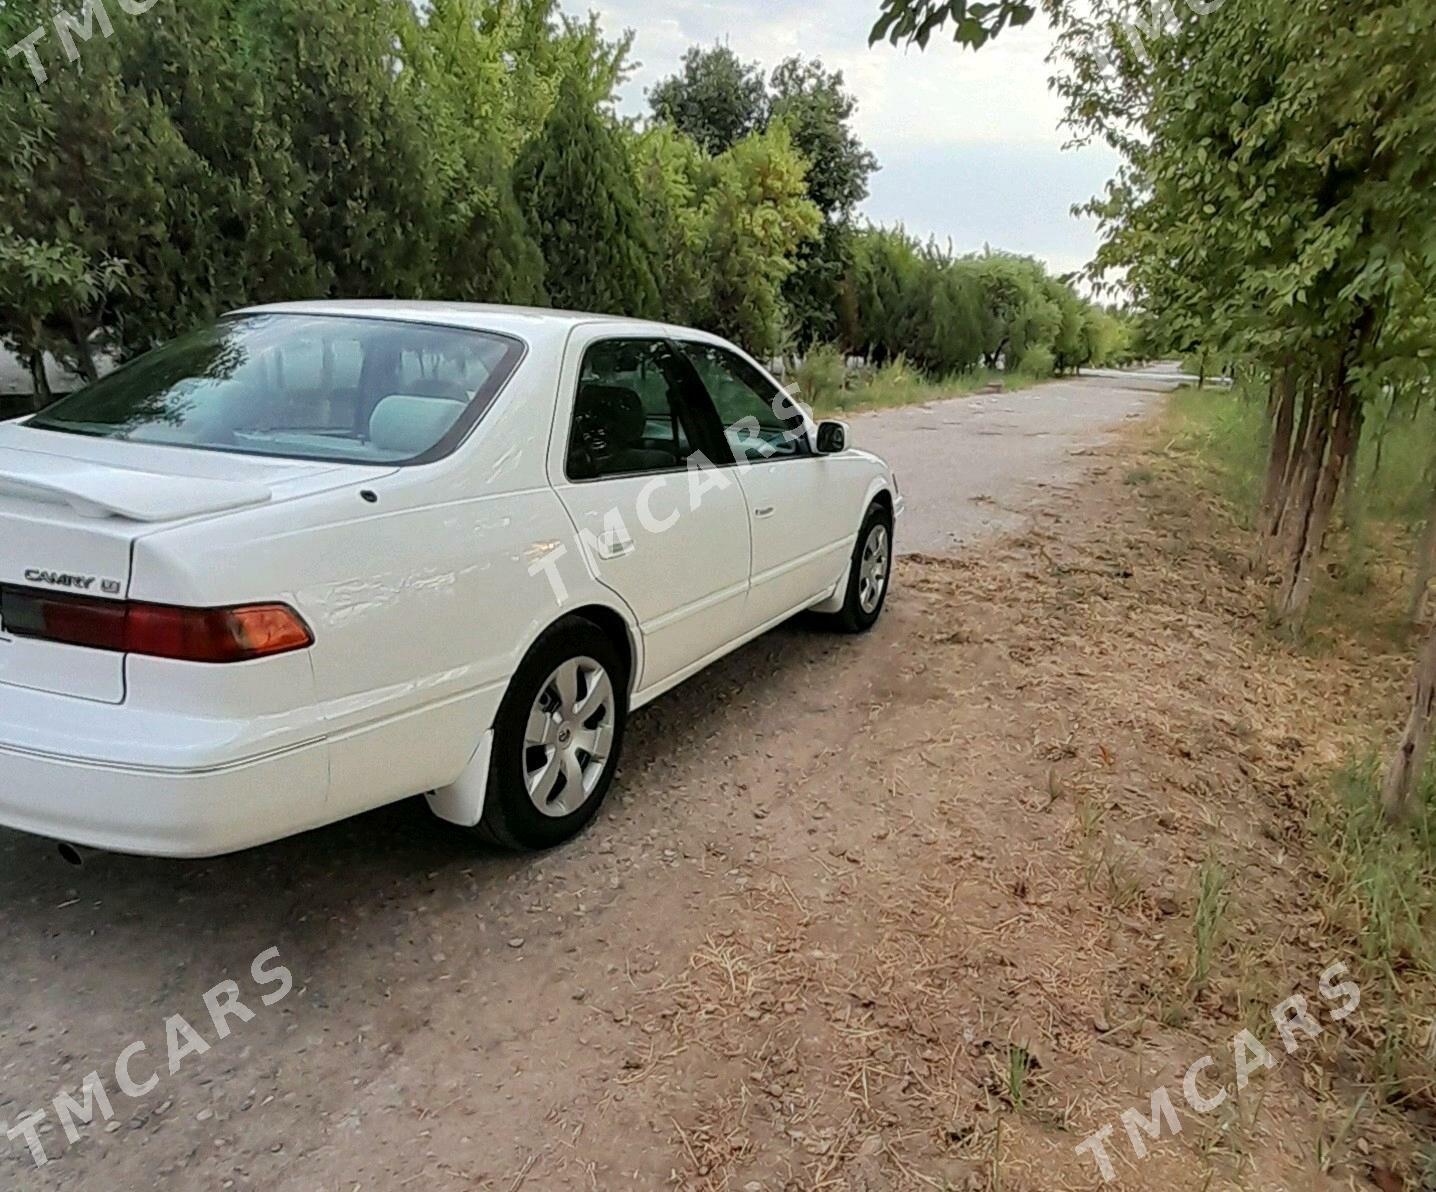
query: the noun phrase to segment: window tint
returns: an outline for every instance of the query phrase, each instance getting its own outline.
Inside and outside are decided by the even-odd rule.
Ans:
[[[381,319],[276,314],[232,317],[163,346],[47,408],[29,423],[42,429],[148,443],[255,454],[356,463],[404,463],[437,457],[454,447],[488,407],[523,356],[520,342],[494,334]]]
[[[688,343],[683,345],[714,403],[735,459],[749,462],[808,454],[806,442],[806,424],[802,414],[790,398],[739,356],[713,345]]]
[[[684,468],[696,450],[694,430],[683,397],[686,373],[667,342],[648,340],[608,340],[592,345],[585,354],[575,404],[568,449],[567,474],[572,481]]]

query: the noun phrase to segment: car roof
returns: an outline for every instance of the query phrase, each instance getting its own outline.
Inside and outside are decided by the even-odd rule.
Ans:
[[[694,338],[721,343],[718,338],[700,331],[653,321],[598,314],[543,308],[437,301],[384,300],[315,300],[268,304],[244,308],[239,314],[270,313],[325,315],[412,322],[508,334],[529,342],[563,340],[575,326],[598,324],[612,327],[616,332]]]

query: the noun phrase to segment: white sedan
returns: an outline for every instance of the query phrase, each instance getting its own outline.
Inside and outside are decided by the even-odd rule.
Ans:
[[[615,774],[628,715],[747,641],[806,609],[853,633],[871,628],[885,605],[900,496],[886,464],[851,447],[844,423],[815,423],[757,363],[727,342],[696,330],[588,315],[439,303],[312,302],[248,309],[155,350],[32,417],[0,425],[0,824],[75,845],[146,855],[204,857],[256,846],[425,792],[436,815],[509,847],[545,849],[576,835],[598,811]]]

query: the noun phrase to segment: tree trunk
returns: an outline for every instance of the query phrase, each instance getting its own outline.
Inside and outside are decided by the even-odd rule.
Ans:
[[[1342,368],[1330,398],[1331,414],[1322,418],[1321,450],[1307,460],[1311,469],[1303,489],[1311,494],[1306,502],[1306,516],[1294,523],[1283,584],[1277,607],[1277,621],[1288,630],[1296,628],[1304,617],[1309,601],[1316,568],[1353,441],[1357,417],[1357,400],[1345,386],[1345,372]]]
[[[1372,469],[1368,481],[1368,486],[1374,492],[1380,476],[1384,456],[1384,447],[1388,430],[1391,424],[1395,408],[1394,396],[1378,431],[1374,448]]]
[[[1296,374],[1288,367],[1273,377],[1271,397],[1271,439],[1269,447],[1268,464],[1259,524],[1262,532],[1259,550],[1263,563],[1267,560],[1272,538],[1280,521],[1281,511],[1288,498],[1287,484],[1294,448],[1293,431],[1298,392]]]
[[[1436,630],[1432,631],[1426,643],[1417,667],[1415,689],[1407,724],[1397,748],[1388,765],[1382,791],[1383,806],[1389,819],[1399,820],[1408,814],[1424,770],[1433,728],[1433,715],[1436,711]]]
[[[32,378],[32,406],[35,411],[43,410],[53,399],[46,371],[43,351],[36,349],[30,352],[28,359],[29,370]]]
[[[1279,490],[1279,498],[1271,509],[1270,519],[1263,527],[1265,539],[1262,550],[1263,557],[1269,566],[1276,556],[1293,513],[1294,502],[1301,488],[1300,478],[1303,474],[1313,432],[1314,413],[1320,402],[1311,380],[1303,378],[1297,381],[1297,400],[1300,407],[1300,418],[1291,439]]]
[[[1286,569],[1299,550],[1310,517],[1330,434],[1329,394],[1314,388],[1307,398],[1308,409],[1304,422],[1304,432],[1295,446],[1288,473],[1287,499],[1273,533],[1273,552]]]
[[[1411,599],[1408,611],[1408,619],[1413,625],[1419,621],[1423,613],[1426,595],[1431,581],[1436,571],[1436,483],[1432,483],[1426,513],[1423,533],[1417,545]]]
[[[1355,532],[1361,513],[1359,474],[1359,446],[1364,425],[1364,408],[1359,402],[1355,402],[1352,420],[1351,445],[1345,461],[1345,473],[1342,479],[1343,489],[1343,522],[1348,532]]]
[[[72,339],[75,345],[82,375],[88,383],[93,383],[100,379],[90,340],[90,336],[79,319],[71,315]]]

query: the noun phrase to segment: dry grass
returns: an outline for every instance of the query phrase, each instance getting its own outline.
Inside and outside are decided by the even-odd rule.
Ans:
[[[1177,1094],[1185,1067],[1210,1051],[1231,1080],[1231,1036],[1247,1025],[1272,1044],[1271,1008],[1296,991],[1315,999],[1319,973],[1356,946],[1347,924],[1328,919],[1309,816],[1334,767],[1371,743],[1372,710],[1399,706],[1404,669],[1370,647],[1321,653],[1281,645],[1265,631],[1262,588],[1245,571],[1237,525],[1216,496],[1191,491],[1191,460],[1156,438],[1109,459],[1098,482],[1026,534],[981,558],[907,560],[900,581],[919,606],[918,651],[859,741],[804,783],[842,784],[869,818],[809,828],[811,847],[774,861],[743,893],[714,911],[716,929],[683,972],[641,994],[634,1012],[652,1046],[626,1079],[674,1125],[677,1186],[699,1189],[1075,1189],[1101,1186],[1076,1143],[1167,1083]],[[1382,1032],[1375,1020],[1328,1032],[1206,1118],[1182,1110],[1185,1130],[1137,1163],[1119,1127],[1112,1144],[1120,1188],[1356,1188],[1373,1179],[1420,1187],[1418,1088],[1397,1106],[1372,1092],[1367,1075]]]

